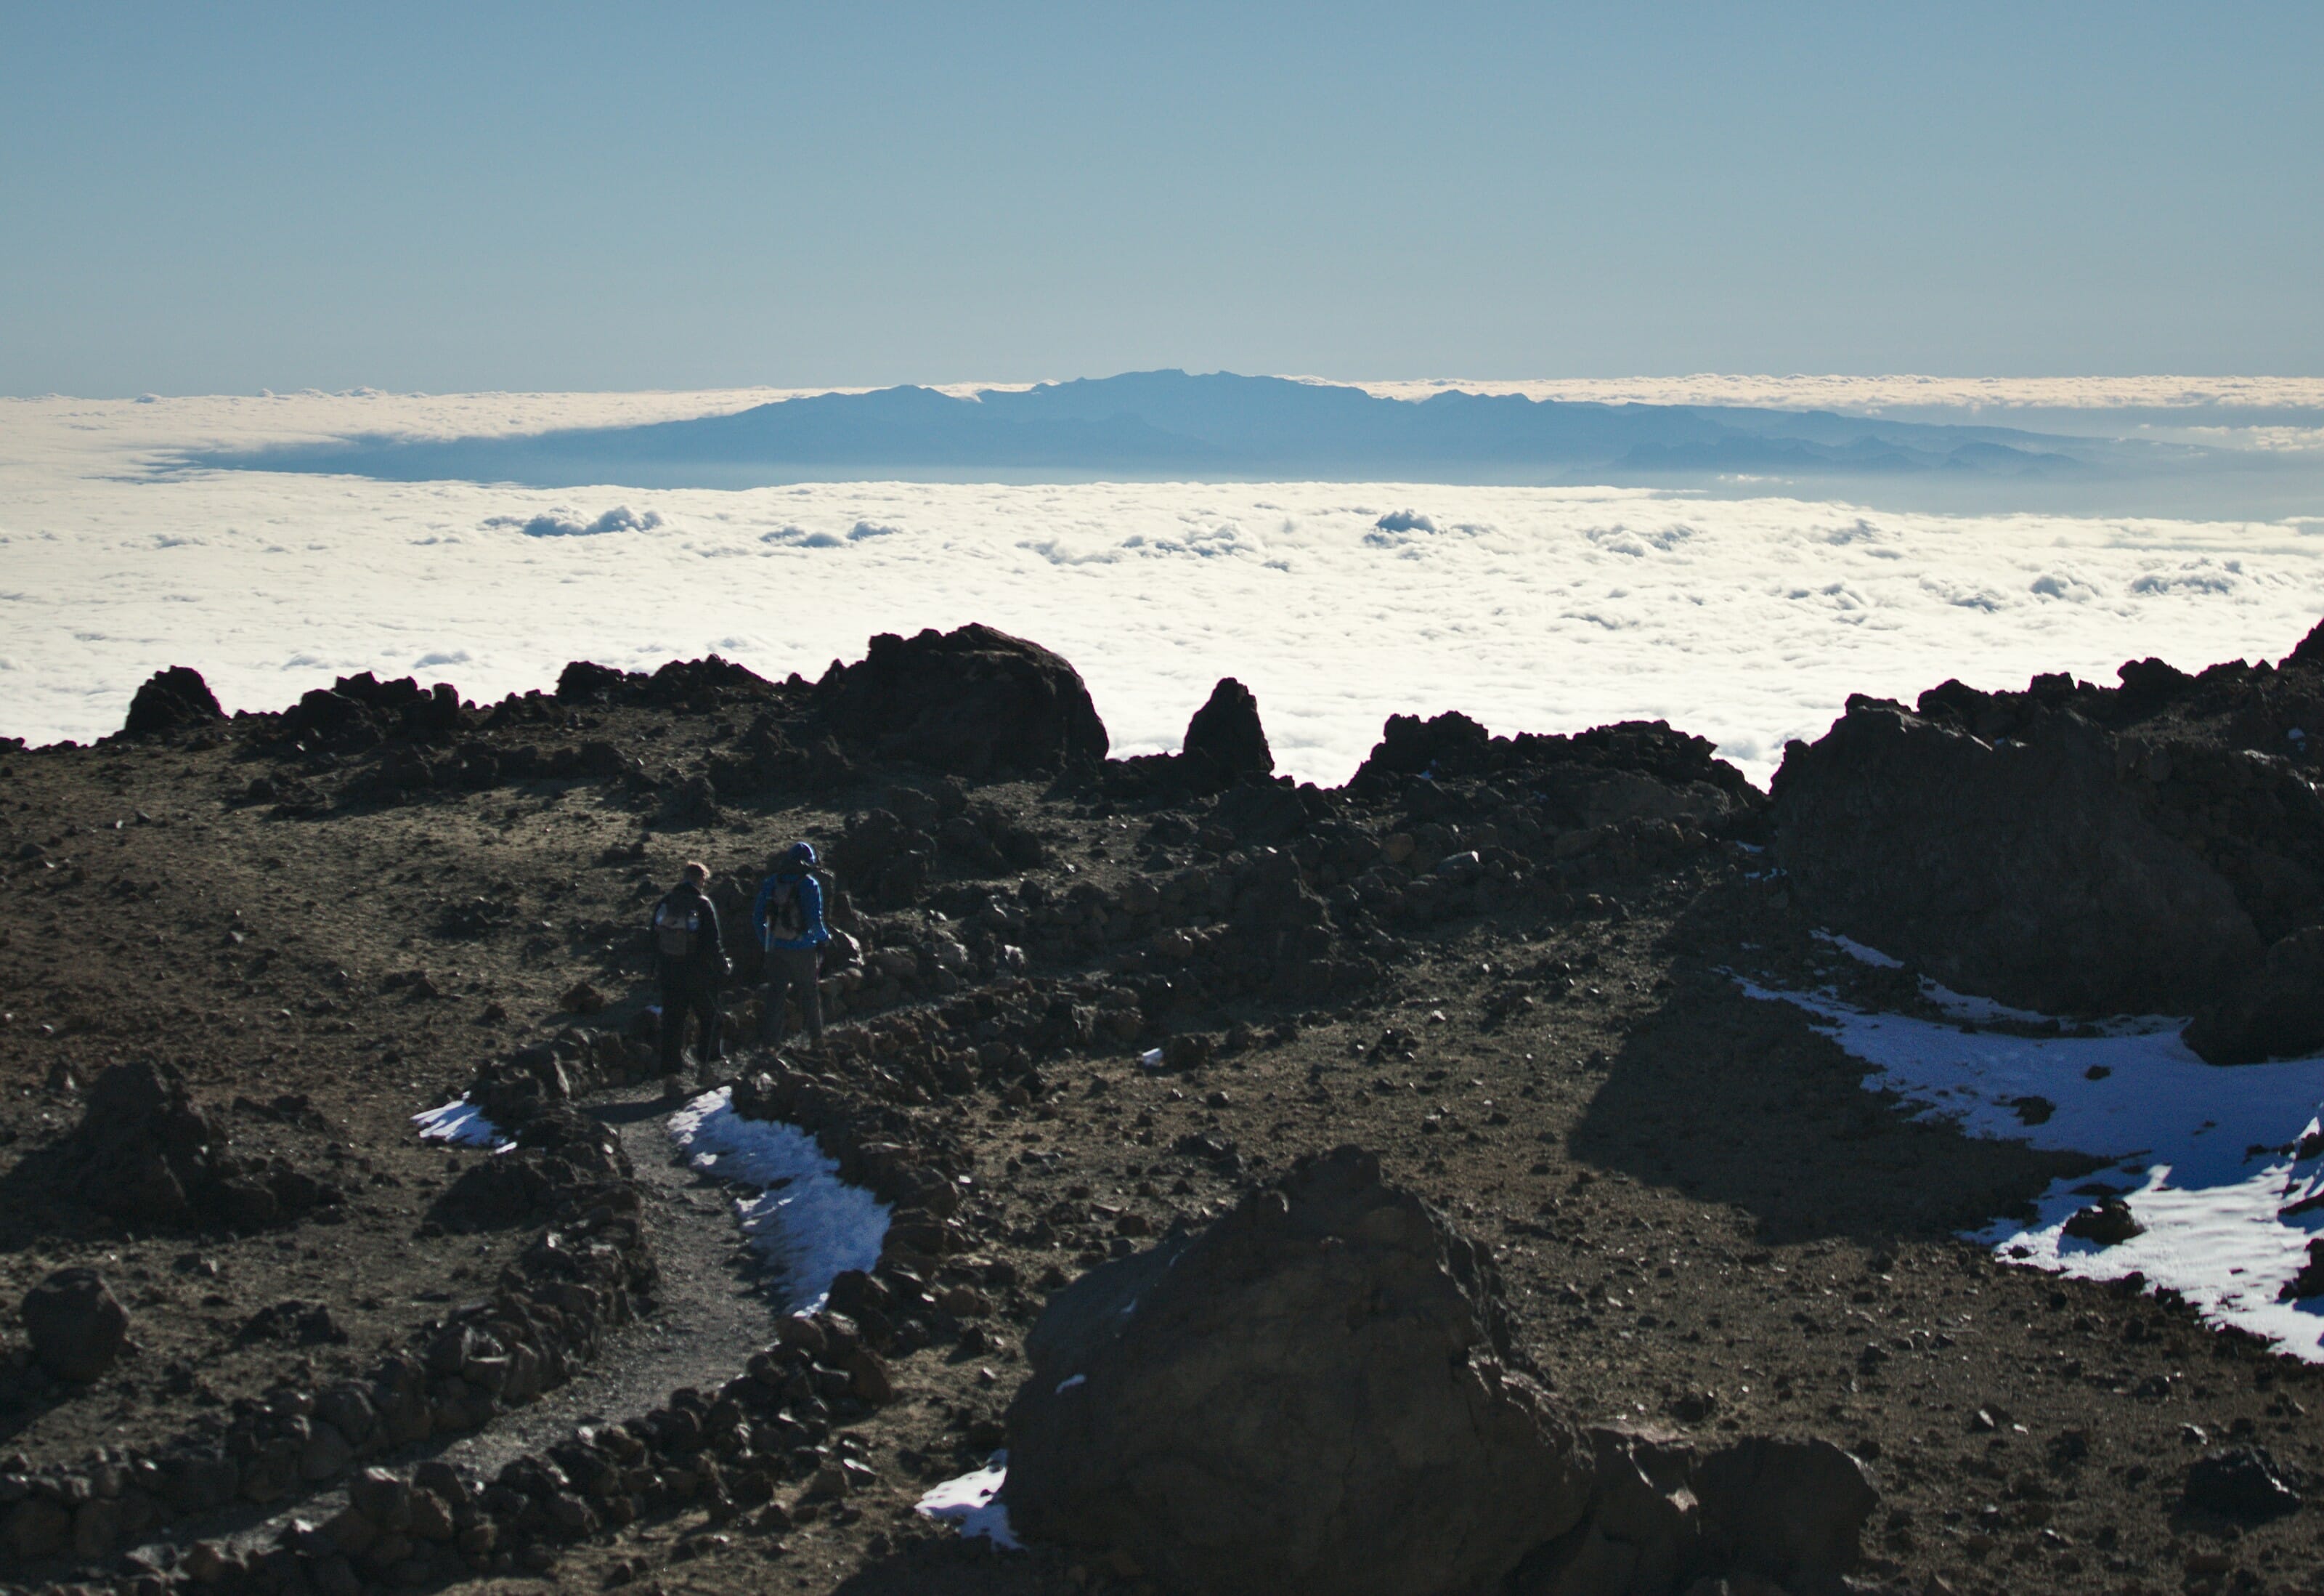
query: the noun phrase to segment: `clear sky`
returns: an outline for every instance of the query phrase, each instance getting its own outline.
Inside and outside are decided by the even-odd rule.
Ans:
[[[584,389],[1034,379],[1168,365],[1362,377],[1603,375],[1701,371],[2324,374],[2324,5],[0,5],[0,392],[112,394],[300,388]]]

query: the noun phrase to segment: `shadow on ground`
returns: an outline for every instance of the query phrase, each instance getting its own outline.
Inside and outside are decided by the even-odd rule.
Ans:
[[[2107,1160],[1963,1136],[1948,1126],[1914,1121],[1914,1106],[1862,1086],[1867,1066],[1810,1027],[1803,1010],[1748,997],[1724,977],[1704,973],[1681,984],[1661,1009],[1632,1032],[1568,1140],[1574,1158],[1699,1198],[1735,1204],[1757,1215],[1763,1238],[1773,1244],[1843,1236],[1868,1242],[1950,1234],[2024,1211],[2052,1180],[2102,1167]]]

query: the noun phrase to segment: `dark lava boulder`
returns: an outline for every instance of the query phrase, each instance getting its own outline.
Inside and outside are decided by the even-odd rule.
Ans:
[[[2288,1483],[2267,1450],[2255,1445],[2243,1445],[2209,1453],[2190,1467],[2184,1494],[2186,1506],[2236,1521],[2257,1523],[2299,1510],[2303,1498]]]
[[[172,667],[155,673],[138,687],[128,711],[124,730],[134,735],[196,727],[226,719],[224,712],[199,671],[185,667]]]
[[[586,660],[569,661],[561,670],[554,693],[556,700],[567,704],[604,702],[622,693],[628,687],[643,684],[644,678]]]
[[[1108,735],[1079,675],[1067,661],[1047,649],[980,623],[945,633],[927,630],[908,639],[887,633],[872,638],[866,658],[853,667],[835,665],[813,689],[812,710],[839,737],[887,758],[907,760],[974,780],[1051,773],[1073,764],[1102,761],[1108,747]]]
[[[1858,1562],[1860,1532],[1878,1503],[1878,1495],[1857,1458],[1829,1442],[1752,1436],[1709,1454],[1695,1470],[1692,1484],[1722,1558],[1729,1565],[1778,1580],[1797,1590],[1837,1585],[1837,1576]]]
[[[2260,966],[2243,978],[2221,1001],[2200,1011],[2183,1035],[2187,1045],[2209,1063],[2223,1065],[2255,1063],[2272,1057],[2302,1056],[2324,1045],[2324,926],[2310,926],[2280,939],[2270,948]]]
[[[1505,1576],[1531,1548],[1574,1527],[1590,1499],[1593,1464],[1585,1442],[1530,1376],[1513,1345],[1491,1257],[1414,1195],[1384,1185],[1373,1155],[1349,1147],[1303,1162],[1212,1226],[1098,1268],[1054,1297],[1026,1343],[1033,1371],[1007,1413],[1011,1453],[1002,1495],[1017,1533],[1036,1539],[1125,1554],[1163,1585],[1219,1592],[1413,1596],[1483,1590]]]
[[[1860,1461],[1830,1442],[1747,1435],[1710,1452],[1682,1433],[1612,1425],[1591,1429],[1596,1477],[1587,1516],[1565,1534],[1529,1554],[1509,1583],[1510,1596],[1674,1596],[1702,1587],[1766,1589],[1753,1578],[1790,1591],[1837,1591],[1861,1560],[1861,1535],[1880,1498]]]
[[[34,1357],[50,1374],[60,1379],[84,1382],[97,1379],[112,1367],[126,1342],[128,1315],[98,1273],[86,1268],[70,1268],[52,1272],[29,1291],[21,1310]]]
[[[1792,743],[1773,784],[1774,857],[1804,906],[1838,932],[1921,965],[1947,984],[2031,1007],[2066,1012],[2191,1010],[2231,986],[2261,959],[2260,936],[2230,885],[2194,848],[2163,831],[2118,773],[2116,738],[2069,711],[2036,711],[2014,737],[1997,744],[1886,702],[1853,697],[1844,715],[1816,744]]]
[[[1246,776],[1263,778],[1272,775],[1276,763],[1260,721],[1255,695],[1236,678],[1224,677],[1218,681],[1209,699],[1190,719],[1183,743],[1183,753],[1187,759],[1206,761],[1226,783]]]

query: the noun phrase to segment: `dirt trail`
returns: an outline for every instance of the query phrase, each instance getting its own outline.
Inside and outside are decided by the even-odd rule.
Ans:
[[[379,1466],[400,1469],[433,1455],[490,1477],[508,1461],[560,1440],[579,1425],[618,1420],[659,1407],[674,1388],[713,1387],[741,1372],[751,1355],[772,1341],[777,1308],[761,1288],[765,1272],[735,1228],[727,1185],[700,1176],[681,1165],[666,1125],[672,1108],[655,1086],[609,1092],[581,1106],[620,1134],[640,1183],[645,1222],[661,1275],[652,1307],[609,1340],[601,1356],[565,1384],[471,1435],[374,1460]],[[311,1495],[260,1517],[258,1508],[225,1534],[236,1545],[269,1545],[292,1518],[318,1523],[346,1504],[344,1488]],[[221,1532],[214,1520],[205,1527],[212,1536]]]

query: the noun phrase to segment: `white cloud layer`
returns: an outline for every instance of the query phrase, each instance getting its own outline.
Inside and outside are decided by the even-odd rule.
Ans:
[[[1538,400],[1829,410],[1857,414],[1898,410],[2041,411],[2201,410],[2205,409],[2310,410],[2324,408],[2324,378],[2165,375],[2108,377],[1942,377],[1905,374],[1883,375],[1699,374],[1681,376],[1612,378],[1367,380],[1348,383],[1380,397],[1422,400],[1444,392],[1522,395]]]
[[[816,484],[744,491],[554,490],[239,473],[146,477],[136,463],[175,444],[273,437],[250,408],[285,404],[282,433],[324,426],[297,401],[183,401],[147,406],[29,401],[0,409],[0,732],[42,741],[117,730],[137,682],[171,663],[199,668],[228,708],[272,708],[354,669],[450,680],[476,699],[549,684],[568,658],[637,669],[714,650],[773,676],[860,656],[870,633],[984,621],[1051,645],[1079,666],[1122,753],[1172,748],[1221,674],[1251,684],[1285,768],[1323,782],[1345,779],[1391,713],[1463,709],[1498,731],[1569,731],[1625,716],[1658,716],[1708,736],[1762,781],[1790,736],[1818,736],[1851,690],[1908,696],[1951,675],[1989,687],[2060,669],[2106,681],[2124,658],[2160,655],[2185,665],[2287,652],[2324,608],[2324,520],[2245,523],[2036,515],[1949,517],[1780,498],[1702,501],[1632,490],[1447,487],[1420,484]],[[318,410],[366,404],[378,430],[448,424],[438,401],[322,397]],[[540,525],[597,535],[536,537]]]

